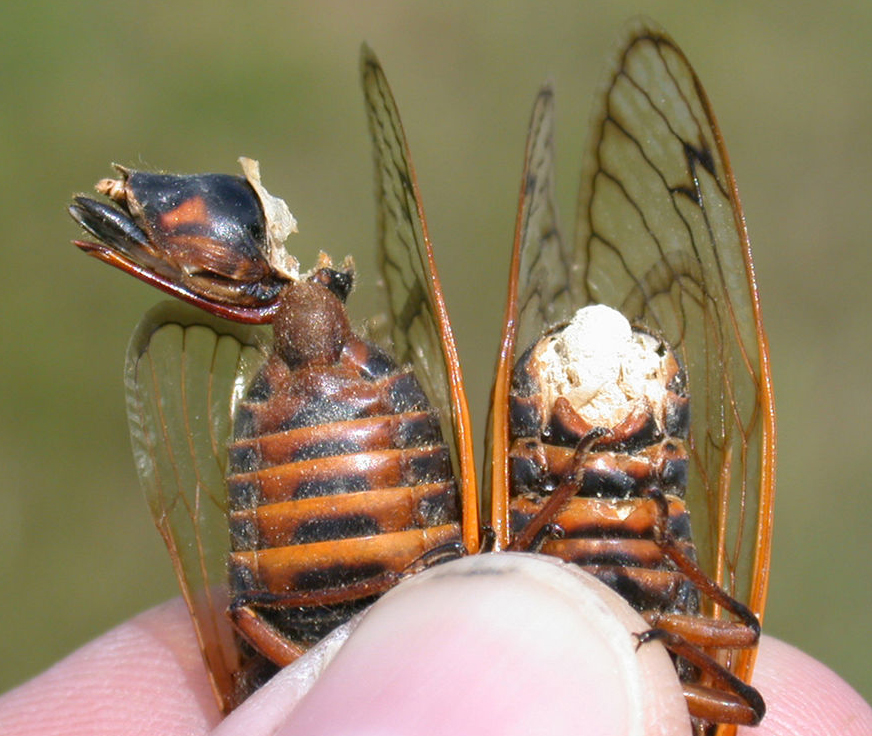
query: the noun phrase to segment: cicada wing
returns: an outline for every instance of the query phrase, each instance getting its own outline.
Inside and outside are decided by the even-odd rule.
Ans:
[[[489,418],[484,488],[490,495],[490,521],[495,537],[495,547],[502,550],[509,542],[508,498],[509,494],[509,394],[517,347],[524,348],[540,336],[545,326],[554,324],[569,316],[573,303],[572,253],[567,251],[560,236],[554,193],[553,158],[554,95],[550,87],[544,87],[537,96],[531,118],[526,147],[502,335]]]
[[[468,552],[478,549],[478,524],[477,497],[470,418],[457,351],[437,272],[415,173],[396,104],[380,64],[371,50],[364,45],[361,56],[361,71],[367,116],[374,146],[379,262],[385,284],[394,357],[401,363],[411,363],[429,399],[440,411],[444,436],[453,438],[452,452],[456,475],[459,480],[463,507],[463,539]]]
[[[219,705],[226,711],[235,705],[233,674],[238,668],[237,648],[226,612],[228,602],[226,561],[229,550],[226,486],[227,448],[234,408],[263,358],[258,329],[229,323],[177,302],[164,302],[151,309],[138,325],[128,348],[125,379],[129,423],[136,467],[156,525],[168,549],[182,593],[188,607]]]
[[[699,80],[681,51],[666,34],[649,23],[633,25],[614,59],[597,102],[578,202],[575,254],[583,279],[582,303],[603,303],[620,310],[633,322],[657,331],[679,353],[688,374],[692,410],[688,501],[702,565],[733,597],[747,603],[758,615],[762,614],[767,583],[773,489],[775,427],[766,339],[762,327],[749,243],[733,176],[718,126]],[[738,667],[749,670],[752,651]]]

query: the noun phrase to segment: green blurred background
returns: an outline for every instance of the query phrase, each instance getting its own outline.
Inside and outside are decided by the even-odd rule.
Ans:
[[[578,163],[593,91],[622,22],[641,11],[657,19],[680,43],[706,85],[726,136],[745,205],[772,352],[779,417],[779,483],[771,593],[765,629],[821,658],[872,700],[870,613],[872,609],[872,504],[867,467],[872,400],[872,251],[868,247],[872,160],[871,5],[867,2],[520,2],[400,2],[240,3],[186,0],[156,5],[96,1],[65,4],[41,1],[3,4],[0,136],[2,190],[0,418],[0,624],[0,691],[19,683],[109,627],[175,594],[175,581],[137,485],[129,450],[121,378],[126,341],[141,314],[161,298],[156,291],[79,253],[69,242],[80,233],[64,211],[69,198],[110,173],[109,161],[182,172],[237,171],[236,156],[259,157],[267,187],[288,201],[301,226],[290,247],[308,264],[319,249],[355,256],[363,279],[350,307],[361,318],[375,305],[372,250],[374,231],[371,162],[357,71],[359,43],[365,39],[378,51],[391,81],[411,143],[480,438],[501,316],[526,124],[535,91],[544,79],[554,80],[558,96],[558,186],[563,217],[571,220]]]

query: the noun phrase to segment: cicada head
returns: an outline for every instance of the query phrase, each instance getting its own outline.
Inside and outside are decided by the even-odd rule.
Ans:
[[[282,288],[289,281],[299,277],[297,261],[286,252],[282,243],[297,226],[284,201],[272,196],[261,186],[257,162],[242,158],[245,177],[222,174],[179,175],[144,172],[116,165],[120,179],[104,179],[96,184],[97,192],[106,196],[112,204],[81,196],[76,197],[68,212],[97,242],[75,242],[86,252],[174,295],[220,316],[247,322],[267,322]]]

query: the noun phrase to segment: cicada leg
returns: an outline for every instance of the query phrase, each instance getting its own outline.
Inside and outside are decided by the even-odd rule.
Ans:
[[[464,544],[458,541],[450,541],[442,544],[427,551],[409,565],[400,575],[401,578],[410,577],[431,567],[456,559],[466,556],[468,551]]]
[[[671,652],[692,664],[709,677],[713,687],[683,682],[683,689],[690,715],[709,722],[757,725],[765,713],[765,704],[758,691],[735,676],[722,665],[681,636],[663,628],[654,628],[637,635],[638,646],[653,641],[660,641]],[[713,642],[708,643],[713,646],[718,646]]]
[[[292,663],[307,650],[291,640],[270,623],[254,607],[279,608],[325,605],[374,597],[385,592],[396,585],[402,580],[437,564],[463,556],[466,552],[461,542],[446,542],[426,552],[400,572],[390,571],[363,581],[314,591],[293,591],[284,595],[258,594],[238,597],[231,606],[228,613],[238,633],[258,652],[280,668]]]
[[[488,553],[494,551],[496,544],[496,533],[493,527],[489,524],[482,524],[480,532],[480,543],[478,551],[479,554]]]
[[[285,594],[257,593],[238,595],[229,608],[228,614],[236,630],[256,651],[279,667],[288,666],[306,651],[308,647],[302,647],[281,632],[266,619],[257,609],[281,609],[299,607],[313,607],[358,600],[377,596],[397,584],[404,574],[388,571],[383,574],[354,583],[310,591],[291,591]]]
[[[583,462],[595,443],[610,433],[608,429],[601,428],[593,428],[577,444],[573,460],[574,469],[558,487],[550,494],[547,500],[518,536],[512,539],[508,547],[508,551],[518,551],[537,552],[548,539],[562,536],[562,529],[553,521],[571,498],[576,495],[582,486]]]
[[[759,640],[760,626],[758,619],[750,609],[733,598],[708,576],[696,562],[688,556],[676,541],[668,529],[669,513],[668,502],[661,490],[654,488],[646,491],[646,496],[657,505],[657,517],[654,529],[654,540],[663,554],[669,558],[683,574],[687,576],[701,592],[713,601],[737,617],[742,623],[737,625],[747,630],[749,639],[743,644],[730,644],[725,646],[753,646]],[[663,624],[669,616],[662,616],[658,624],[662,628],[669,628]],[[694,617],[676,616],[677,621]]]
[[[294,643],[269,623],[252,608],[248,605],[236,607],[231,607],[228,613],[237,633],[251,645],[259,653],[278,667],[284,667],[292,663],[305,653],[306,649]]]
[[[765,704],[758,691],[735,676],[720,663],[703,652],[700,647],[712,649],[735,649],[755,646],[759,640],[760,626],[756,616],[745,606],[734,599],[706,574],[679,546],[668,530],[668,503],[660,489],[652,489],[645,494],[657,505],[657,520],[654,530],[654,540],[660,549],[701,592],[740,620],[735,622],[677,614],[645,613],[644,617],[653,628],[637,636],[640,645],[654,640],[661,641],[669,651],[693,665],[706,675],[712,686],[688,683],[682,683],[690,715],[710,722],[757,725],[765,713]]]

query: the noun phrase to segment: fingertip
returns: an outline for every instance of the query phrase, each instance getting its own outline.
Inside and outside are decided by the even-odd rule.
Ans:
[[[669,656],[658,643],[637,649],[634,634],[648,626],[619,596],[593,578],[569,566],[532,555],[501,554],[472,556],[422,573],[390,592],[364,617],[353,634],[276,733],[286,736],[347,733],[410,734],[436,736],[469,732],[484,736],[547,732],[553,735],[587,733],[647,735],[689,733],[689,720],[682,692]]]
[[[179,598],[138,615],[90,642],[36,677],[0,697],[0,730],[3,734],[76,735],[141,733],[143,724],[148,724],[154,733],[206,734],[220,718],[203,666],[200,653],[185,605]]]
[[[785,642],[764,635],[761,639],[752,684],[759,689],[767,704],[767,713],[759,727],[752,729],[740,729],[739,733],[748,736],[796,736],[802,734],[838,734],[842,736],[867,736],[872,733],[872,707],[847,683],[824,664]]]

